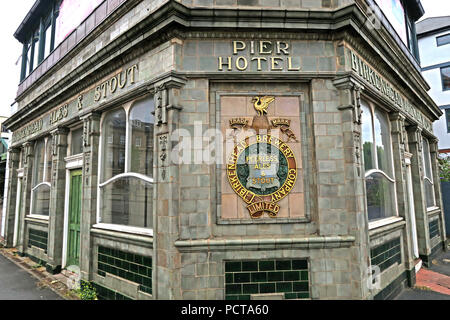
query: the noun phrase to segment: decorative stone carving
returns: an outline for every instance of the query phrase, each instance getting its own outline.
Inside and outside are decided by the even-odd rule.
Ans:
[[[337,108],[340,110],[344,110],[350,108],[352,109],[353,121],[356,125],[361,125],[361,119],[362,115],[361,108],[361,93],[364,87],[351,77],[347,76],[342,78],[338,78],[333,81],[334,86],[340,90],[340,106]]]
[[[168,134],[163,134],[158,137],[159,153],[160,164],[161,170],[161,176],[163,182],[166,179],[167,173],[167,166],[166,161],[168,158]]]
[[[27,142],[23,144],[24,157],[23,158],[24,165],[27,165],[28,163],[28,158],[33,156],[33,146],[34,144],[30,142]]]
[[[156,125],[159,126],[163,124],[167,124],[167,105],[168,107],[167,91],[164,85],[160,85],[156,90],[155,95],[155,111]]]

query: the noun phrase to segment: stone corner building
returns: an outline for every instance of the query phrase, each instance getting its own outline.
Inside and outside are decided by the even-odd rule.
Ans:
[[[419,72],[414,24],[424,13],[419,1],[346,0],[99,0],[77,6],[77,1],[37,1],[14,35],[23,45],[22,73],[17,95],[18,109],[5,123],[13,133],[9,156],[10,172],[6,210],[0,221],[4,243],[45,264],[55,274],[70,266],[79,266],[83,279],[94,282],[102,298],[112,299],[255,299],[260,297],[291,299],[389,299],[403,287],[414,285],[416,269],[431,264],[433,256],[444,249],[445,232],[437,160],[437,140],[431,126],[443,114],[427,94],[429,87]],[[238,142],[236,149],[227,150],[228,141]],[[70,27],[76,13],[80,13],[77,25]],[[221,154],[209,162],[208,154]],[[273,150],[280,156],[276,163]],[[264,155],[253,154],[264,149]]]

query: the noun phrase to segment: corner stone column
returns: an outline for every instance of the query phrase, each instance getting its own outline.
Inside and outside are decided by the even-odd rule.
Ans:
[[[440,214],[440,224],[439,226],[440,230],[440,234],[443,246],[444,251],[446,251],[446,244],[445,246],[446,237],[445,220],[443,203],[441,186],[439,170],[438,159],[439,150],[438,147],[438,139],[433,139],[429,140],[430,146],[432,172],[433,172],[434,189],[435,193],[436,205],[441,209]]]
[[[405,231],[403,239],[403,245],[405,249],[405,266],[407,270],[408,278],[408,285],[411,287],[415,285],[415,270],[412,233],[411,223],[411,217],[409,213],[409,206],[407,184],[407,177],[405,157],[405,152],[406,136],[404,128],[405,120],[404,116],[397,112],[390,115],[391,129],[392,144],[394,165],[394,169],[396,184],[397,208],[399,216],[404,218],[406,223],[405,227]]]
[[[81,236],[80,243],[80,264],[81,276],[83,280],[90,280],[89,276],[94,259],[92,259],[92,244],[90,232],[91,226],[95,224],[97,213],[96,209],[97,201],[98,167],[99,152],[98,154],[99,144],[100,122],[100,113],[90,113],[81,117],[83,124],[83,160],[82,183],[82,206],[80,232]]]
[[[407,128],[408,132],[409,152],[413,155],[411,161],[411,167],[413,190],[416,224],[418,238],[419,252],[419,256],[424,262],[425,266],[429,266],[430,261],[428,261],[428,257],[431,251],[430,244],[428,222],[428,218],[426,208],[426,201],[424,197],[424,188],[423,184],[424,174],[424,170],[422,158],[422,129],[417,126],[412,126]]]
[[[29,214],[30,210],[31,198],[31,191],[32,177],[34,154],[34,142],[27,142],[23,144],[23,159],[22,198],[22,207],[19,216],[20,222],[21,220],[19,235],[20,233],[21,237],[18,241],[17,249],[18,249],[20,255],[24,255],[28,236],[29,235],[25,234],[26,227],[25,217]]]
[[[351,77],[345,77],[336,79],[332,82],[339,90],[339,108],[342,119],[345,174],[345,182],[346,186],[345,203],[349,234],[355,237],[355,242],[351,248],[349,248],[351,258],[348,271],[351,275],[351,294],[350,299],[367,299],[370,295],[369,284],[370,250],[370,242],[368,230],[368,217],[365,208],[365,194],[364,190],[365,180],[361,139],[361,120],[360,95],[364,87]]]
[[[171,158],[173,147],[178,143],[178,138],[173,136],[174,132],[179,126],[180,117],[179,96],[179,88],[184,84],[184,80],[176,77],[168,77],[155,85],[155,134],[156,166],[155,177],[156,198],[154,216],[153,270],[154,280],[154,299],[161,299],[176,300],[182,299],[180,267],[181,269],[181,255],[175,246],[175,241],[179,239],[179,208],[180,204],[179,197],[179,165]]]
[[[7,197],[6,212],[2,213],[6,215],[5,220],[5,231],[4,235],[6,247],[11,247],[13,244],[14,231],[15,217],[17,197],[17,188],[18,178],[17,169],[19,168],[20,152],[20,148],[10,148],[8,152],[9,154],[9,165],[8,163],[9,171],[9,180],[4,182],[8,184],[8,192]]]
[[[48,256],[48,261],[46,267],[48,272],[55,274],[61,272],[64,225],[65,192],[66,174],[65,163],[64,158],[67,153],[67,137],[69,132],[69,128],[59,128],[51,132],[52,138],[52,156],[51,185],[49,211],[49,221]]]

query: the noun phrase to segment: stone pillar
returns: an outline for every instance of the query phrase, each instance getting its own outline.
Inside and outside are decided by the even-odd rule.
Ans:
[[[397,208],[399,216],[404,218],[406,223],[404,233],[403,242],[403,246],[405,249],[405,266],[409,275],[409,286],[414,286],[415,282],[415,275],[414,252],[412,235],[411,218],[409,211],[407,177],[405,157],[405,149],[406,139],[404,127],[405,117],[398,112],[390,115],[393,157],[394,165],[394,169],[396,184]]]
[[[18,178],[17,169],[19,169],[20,153],[20,148],[11,148],[8,150],[9,156],[9,165],[8,163],[9,171],[9,180],[4,182],[8,184],[8,190],[6,208],[6,212],[2,213],[6,215],[5,220],[5,231],[4,235],[5,241],[5,246],[9,247],[13,246],[14,229],[15,223],[15,218],[17,198],[17,188]]]
[[[445,251],[446,249],[445,242],[446,238],[445,221],[444,210],[442,196],[439,168],[438,159],[439,152],[438,145],[438,140],[436,139],[429,140],[431,157],[431,164],[433,176],[434,188],[435,193],[436,205],[441,209],[440,216],[440,226],[439,224],[440,231],[440,235],[443,242],[443,247]]]
[[[153,272],[154,286],[153,290],[155,299],[181,299],[181,278],[180,274],[181,262],[181,256],[175,245],[175,241],[179,239],[179,186],[178,176],[179,166],[171,161],[172,146],[177,144],[177,138],[172,135],[179,126],[179,114],[181,109],[178,101],[179,89],[185,82],[180,78],[168,77],[155,85],[155,142],[156,158],[155,191],[156,197],[154,215]]]
[[[92,243],[90,233],[91,226],[96,223],[97,210],[97,197],[99,146],[100,120],[100,113],[90,113],[81,117],[83,124],[83,161],[82,184],[82,206],[80,232],[81,236],[80,251],[80,265],[81,275],[83,280],[90,280],[89,275],[92,268],[92,264],[94,260],[92,256]]]
[[[409,151],[412,155],[411,164],[413,191],[416,222],[417,233],[418,237],[419,253],[420,258],[423,260],[424,264],[428,266],[428,258],[427,258],[431,251],[430,244],[428,222],[428,218],[426,208],[426,202],[423,183],[424,177],[424,169],[422,157],[422,129],[417,126],[411,126],[407,128],[408,132]]]
[[[51,132],[52,138],[52,161],[50,198],[49,211],[49,225],[48,246],[47,255],[48,253],[47,271],[53,273],[59,273],[61,270],[64,227],[65,190],[66,178],[66,172],[64,159],[67,154],[67,137],[70,130],[66,128],[59,128]]]
[[[28,236],[25,232],[25,217],[30,214],[31,195],[32,181],[32,177],[34,154],[34,142],[27,142],[23,144],[23,167],[22,190],[22,207],[19,216],[20,222],[21,220],[19,234],[22,236],[19,238],[17,249],[22,256],[25,252],[26,245],[26,241]]]
[[[370,260],[370,242],[368,230],[368,217],[365,208],[365,190],[364,186],[365,180],[361,139],[361,120],[360,93],[364,88],[355,80],[349,76],[334,80],[334,84],[340,91],[340,103],[338,108],[341,112],[344,141],[345,177],[345,187],[347,191],[345,196],[346,212],[349,231],[349,235],[355,236],[355,244],[350,248],[352,260],[349,261],[352,286],[352,299],[367,299],[370,295],[368,283]]]

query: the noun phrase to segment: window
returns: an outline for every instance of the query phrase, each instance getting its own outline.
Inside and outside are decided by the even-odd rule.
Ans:
[[[377,220],[390,217],[396,215],[395,196],[395,183],[392,165],[392,156],[390,134],[390,129],[387,114],[376,108],[372,104],[368,104],[363,102],[361,106],[363,111],[362,116],[362,134],[363,154],[365,173],[367,208],[369,221]]]
[[[41,17],[38,23],[28,41],[24,45],[22,53],[22,60],[21,81],[25,79],[54,49],[59,43],[56,43],[55,38],[55,34],[57,27],[59,11],[61,4],[61,0],[58,0],[53,2],[53,3],[48,10],[46,15]]]
[[[447,125],[447,133],[450,133],[450,108],[446,109],[445,110],[446,119]]]
[[[436,38],[437,44],[437,46],[441,46],[445,45],[450,44],[450,33],[442,36],[440,36]]]
[[[441,74],[443,89],[443,91],[450,90],[450,66],[445,67],[441,68]]]
[[[71,155],[75,155],[78,154],[83,153],[83,127],[76,129],[71,132]]]
[[[32,181],[31,210],[31,214],[43,216],[49,216],[50,187],[50,178],[52,158],[50,138],[45,138],[40,140],[36,141],[34,149],[34,157]]]
[[[154,118],[152,114],[154,110],[154,103],[153,98],[145,98],[134,103],[107,113],[102,121],[101,158],[100,181],[99,185],[100,193],[100,223],[151,229],[153,224],[152,218],[153,204],[153,134]],[[142,144],[138,147],[134,142],[139,138]],[[137,127],[135,123],[141,123]]]
[[[408,39],[408,47],[410,51],[417,60],[419,60],[419,54],[417,41],[417,37],[414,20],[413,22],[407,15],[406,19],[407,23]]]
[[[30,63],[29,68],[29,73],[30,73],[37,67],[38,63],[39,40],[39,30],[37,30],[34,34],[30,41],[31,45],[30,60],[29,58]]]
[[[423,147],[422,153],[424,172],[424,188],[426,200],[427,208],[434,207],[435,205],[434,187],[432,171],[431,161],[431,157],[428,139],[424,138],[422,139]]]

